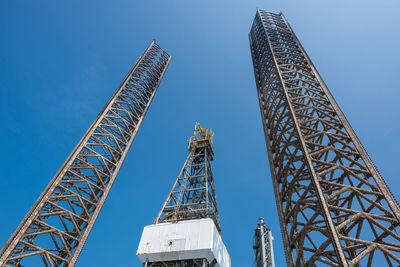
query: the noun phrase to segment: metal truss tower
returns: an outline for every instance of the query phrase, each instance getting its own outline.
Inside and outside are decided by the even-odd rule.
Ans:
[[[109,192],[114,181],[147,111],[171,59],[171,57],[153,40],[145,52],[137,61],[111,98],[54,177],[13,234],[0,253],[0,266],[74,266],[77,259]]]
[[[255,236],[253,250],[254,248],[256,259],[256,267],[275,267],[274,258],[273,247],[272,243],[273,239],[271,231],[265,224],[263,218],[259,218],[259,223],[255,231]]]
[[[258,10],[249,36],[260,107],[282,234],[288,266],[398,266],[400,262],[400,211],[399,206],[328,89],[283,15]]]
[[[189,154],[163,206],[154,222],[156,224],[166,222],[205,218],[212,218],[219,232],[221,232],[220,222],[216,198],[214,182],[211,163],[213,159],[214,153],[212,145],[213,133],[207,129],[202,127],[197,123],[195,127],[194,135],[190,138],[188,150]]]
[[[194,135],[190,138],[188,148],[189,154],[163,206],[153,224],[144,228],[137,254],[145,267],[169,266],[173,267],[218,266],[230,266],[230,258],[222,241],[221,230],[211,163],[215,154],[212,145],[214,133],[196,123]]]

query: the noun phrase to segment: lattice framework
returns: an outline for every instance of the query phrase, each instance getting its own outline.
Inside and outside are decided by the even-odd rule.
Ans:
[[[380,175],[306,53],[283,15],[258,10],[249,36],[261,114],[264,130],[273,182],[288,266],[377,266],[383,263],[387,266],[397,266],[400,262],[400,237],[399,233],[400,211],[398,204]]]
[[[73,266],[76,261],[97,217],[146,113],[155,94],[170,61],[171,57],[157,44],[153,41],[142,56],[137,61],[114,94],[46,188],[9,240],[0,253],[0,266],[30,266],[34,265],[55,266]]]
[[[189,154],[159,214],[155,221],[156,225],[158,223],[185,220],[205,218],[212,218],[219,232],[221,232],[220,222],[211,163],[213,159],[214,152],[212,146],[212,133],[205,128],[201,128],[200,124],[196,124],[195,132],[189,143]]]

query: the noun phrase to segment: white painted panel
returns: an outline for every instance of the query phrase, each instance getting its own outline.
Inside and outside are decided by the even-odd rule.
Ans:
[[[230,257],[220,235],[215,226],[213,220],[209,218],[202,219],[182,221],[175,223],[166,223],[149,225],[144,228],[137,252],[137,255],[142,262],[148,261],[150,262],[205,258],[210,262],[216,258],[219,267],[230,267]]]

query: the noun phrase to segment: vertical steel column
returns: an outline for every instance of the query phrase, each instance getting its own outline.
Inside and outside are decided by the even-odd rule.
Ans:
[[[255,231],[255,237],[253,249],[254,249],[256,258],[256,267],[275,267],[272,241],[273,239],[270,229],[266,227],[265,223],[263,218],[259,218],[259,223]]]
[[[340,109],[283,15],[258,10],[249,37],[261,113],[278,210],[288,266],[319,266],[323,264],[331,266],[370,266],[384,262],[389,266],[400,264],[400,238],[399,234],[400,208]]]
[[[171,59],[171,57],[153,40],[146,51],[137,61],[119,87],[49,184],[3,248],[0,253],[0,266],[27,266],[43,264],[45,266],[73,266],[77,259],[109,192],[114,181],[147,111]]]
[[[275,267],[274,253],[273,246],[272,242],[274,238],[273,239],[272,233],[270,229],[268,229],[267,234],[267,245],[270,259],[270,263],[271,267]]]

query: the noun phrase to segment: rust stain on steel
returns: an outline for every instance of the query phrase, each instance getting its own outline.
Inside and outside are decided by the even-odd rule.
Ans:
[[[400,237],[399,233],[400,211],[398,204],[372,162],[359,140],[283,15],[258,10],[249,36],[257,89],[269,160],[287,262],[289,266],[373,266],[384,261],[390,266],[397,266],[400,262]]]
[[[42,262],[44,266],[74,266],[77,259],[99,213],[148,109],[172,57],[167,53],[153,40],[142,56],[138,60],[65,162],[59,170],[3,248],[0,253],[0,266],[23,266],[27,260],[30,264]]]

